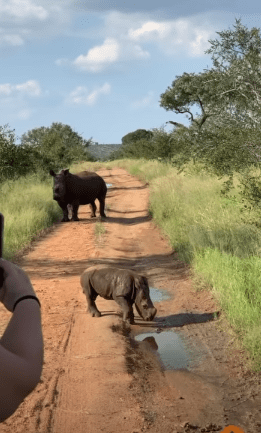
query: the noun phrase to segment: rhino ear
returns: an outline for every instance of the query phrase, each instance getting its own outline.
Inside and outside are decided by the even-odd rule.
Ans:
[[[63,172],[65,176],[67,176],[69,172],[69,169],[64,169]]]
[[[135,276],[134,279],[136,291],[136,296],[141,292],[143,284],[143,278],[145,277],[139,276]]]
[[[51,176],[55,177],[56,176],[55,172],[51,169],[49,172]]]
[[[136,277],[135,275],[134,279],[136,291],[136,294],[140,289],[140,276],[138,276]]]

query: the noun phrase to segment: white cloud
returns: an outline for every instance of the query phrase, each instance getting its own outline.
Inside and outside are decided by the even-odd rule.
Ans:
[[[145,108],[143,107],[153,106],[154,104],[153,99],[154,101],[154,92],[150,91],[149,91],[147,95],[143,98],[139,100],[132,102],[130,106],[134,109]]]
[[[0,12],[1,16],[9,18],[23,19],[30,19],[35,18],[33,19],[43,20],[47,19],[49,14],[47,10],[42,6],[38,6],[34,4],[31,0],[0,0]]]
[[[96,89],[91,92],[89,92],[87,88],[83,86],[79,86],[69,94],[67,101],[69,104],[82,105],[94,105],[99,97],[101,96],[99,95],[105,95],[110,93],[111,89],[111,88],[110,84],[106,83],[104,85],[99,88]]]
[[[41,94],[41,89],[39,83],[35,80],[28,80],[27,82],[20,84],[12,85],[8,83],[4,84],[0,84],[0,97],[3,96],[14,96],[21,95],[36,96],[40,96]]]
[[[0,95],[3,94],[1,95],[9,96],[11,94],[12,90],[12,86],[9,84],[0,84]]]
[[[0,35],[0,45],[6,44],[5,45],[19,46],[24,44],[24,40],[20,35],[16,34],[6,34],[4,35]]]
[[[21,119],[22,120],[26,120],[30,118],[32,114],[33,110],[27,109],[24,109],[20,110],[17,114],[17,118]]]
[[[0,48],[7,46],[20,46],[28,40],[34,40],[37,38],[45,39],[50,38],[54,35],[61,33],[65,33],[65,29],[68,29],[70,21],[72,17],[70,7],[72,0],[43,0],[0,0]]]
[[[39,85],[37,81],[33,80],[30,80],[26,82],[21,84],[16,85],[17,92],[18,91],[23,92],[31,96],[40,96],[41,92],[40,86]]]
[[[125,61],[132,60],[136,58],[144,58],[142,59],[150,58],[150,54],[148,51],[144,50],[143,50],[141,46],[137,44],[126,44],[122,51],[123,51],[123,55],[122,57]]]
[[[66,58],[59,58],[61,59],[57,59],[55,62],[56,65],[59,66],[63,66],[67,64],[69,64],[69,60]]]
[[[142,49],[142,47],[136,43],[128,41],[119,41],[114,38],[107,38],[102,45],[96,46],[88,51],[87,55],[81,55],[76,58],[72,63],[79,69],[84,71],[95,72],[99,72],[114,64],[118,62],[127,62],[135,59],[146,58],[144,59],[151,57],[148,51]],[[67,59],[59,59],[55,61],[57,65],[61,65],[66,64]]]
[[[209,45],[208,39],[216,37],[216,30],[221,24],[224,28],[224,14],[216,12],[211,12],[174,19],[151,19],[151,15],[143,13],[137,13],[127,14],[114,11],[109,13],[105,16],[105,22],[104,29],[100,32],[115,38],[120,41],[123,53],[126,47],[132,43],[138,43],[141,50],[148,52],[148,45],[151,57],[153,47],[157,48],[161,53],[170,56],[186,55],[190,57],[203,56],[205,51]]]
[[[135,30],[132,26],[128,31],[128,36],[130,40],[135,40],[142,44],[147,42],[154,43],[163,53],[170,55],[175,55],[183,52],[192,57],[204,55],[204,51],[208,48],[208,39],[210,39],[213,34],[213,29],[210,25],[206,25],[204,22],[200,23],[200,20],[194,17],[190,18],[164,21],[165,22],[147,21],[138,25]]]
[[[92,48],[88,51],[87,55],[81,55],[74,60],[73,64],[79,68],[83,70],[88,70],[92,72],[96,72],[99,71],[108,65],[117,61],[119,57],[120,51],[120,47],[118,42],[113,38],[107,38],[102,45]]]
[[[191,54],[195,56],[199,55],[203,55],[202,54],[208,47],[209,46],[208,39],[210,39],[210,35],[209,32],[205,31],[202,29],[196,29],[195,32],[195,38],[190,44],[190,50]]]
[[[129,28],[128,35],[130,39],[138,40],[144,38],[149,38],[153,36],[157,38],[162,38],[166,37],[169,33],[171,29],[171,27],[169,23],[160,23],[153,21],[149,21],[145,23],[141,26],[141,27],[135,30]]]

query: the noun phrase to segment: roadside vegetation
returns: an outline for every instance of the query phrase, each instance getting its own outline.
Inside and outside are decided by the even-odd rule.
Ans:
[[[11,259],[15,253],[30,243],[31,240],[42,230],[50,226],[61,218],[62,212],[57,203],[53,200],[52,193],[52,181],[51,176],[44,181],[40,175],[28,175],[15,180],[10,180],[0,184],[0,210],[4,217],[4,246],[3,257],[6,259]]]
[[[85,140],[67,125],[54,123],[48,128],[36,128],[23,135],[18,146],[13,131],[7,126],[0,127],[0,210],[5,216],[4,258],[11,258],[14,253],[30,241],[36,233],[59,219],[61,211],[52,198],[52,180],[48,174],[50,169],[57,170],[70,167],[72,172],[87,170],[96,171],[103,166],[110,167],[118,166],[126,169],[133,175],[150,184],[150,212],[156,222],[163,230],[180,259],[190,264],[196,287],[207,287],[211,289],[220,303],[222,310],[237,333],[241,343],[248,352],[255,369],[261,370],[261,293],[260,289],[261,271],[261,182],[260,178],[261,162],[261,55],[261,40],[260,29],[244,27],[237,19],[233,30],[218,31],[218,39],[209,41],[211,47],[205,52],[212,55],[213,67],[200,73],[184,73],[176,78],[160,97],[160,107],[178,114],[186,114],[190,122],[189,126],[170,120],[174,131],[166,132],[164,126],[150,130],[139,129],[122,136],[122,147],[111,155],[108,162],[94,162],[87,149],[92,140]],[[104,232],[104,225],[96,222],[95,232],[98,239]]]

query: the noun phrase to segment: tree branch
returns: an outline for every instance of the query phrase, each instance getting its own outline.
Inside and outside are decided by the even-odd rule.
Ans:
[[[180,123],[172,121],[168,121],[165,123],[170,123],[178,127],[182,127],[187,128],[186,126]]]

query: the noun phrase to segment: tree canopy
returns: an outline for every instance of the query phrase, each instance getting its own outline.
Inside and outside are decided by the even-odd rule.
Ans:
[[[153,135],[151,131],[143,129],[138,129],[134,131],[129,133],[122,137],[122,144],[125,145],[130,144],[137,141],[142,139],[149,140],[152,136]]]
[[[0,127],[0,181],[6,179],[21,176],[33,172],[48,173],[50,168],[57,169],[66,167],[75,161],[82,160],[90,160],[92,159],[87,150],[92,139],[85,140],[70,127],[61,123],[54,123],[49,127],[42,127],[33,129],[22,136],[20,145],[16,144],[15,130],[11,130],[8,125]]]
[[[217,33],[221,38],[209,41],[211,46],[205,54],[212,54],[213,67],[198,74],[185,72],[182,76],[178,76],[161,96],[160,105],[167,110],[171,110],[178,114],[187,114],[191,123],[200,129],[206,121],[213,117],[219,122],[224,123],[233,122],[240,123],[244,122],[244,127],[260,126],[261,80],[261,42],[260,29],[254,28],[250,30],[243,26],[241,20],[237,20],[233,30],[227,30]],[[191,110],[195,106],[201,110],[195,117]],[[176,126],[181,126],[177,122],[169,121]]]
[[[63,166],[68,165],[77,160],[81,159],[85,159],[89,157],[88,152],[88,145],[92,142],[91,137],[88,141],[84,139],[68,125],[60,123],[54,123],[49,127],[42,127],[33,129],[22,135],[21,140],[21,147],[29,146],[38,152],[41,156],[45,157],[46,161],[50,161],[49,165],[51,164],[56,166],[53,168],[59,168]]]

